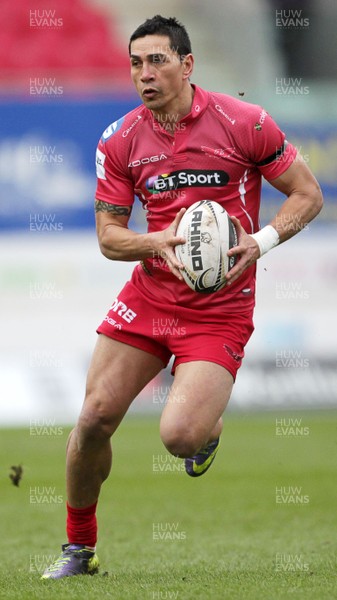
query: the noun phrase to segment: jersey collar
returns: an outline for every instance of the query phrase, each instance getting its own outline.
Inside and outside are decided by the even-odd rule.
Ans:
[[[206,109],[208,105],[209,101],[209,93],[205,90],[199,87],[194,84],[191,84],[195,92],[190,113],[189,113],[179,121],[186,123],[191,121],[199,117]]]

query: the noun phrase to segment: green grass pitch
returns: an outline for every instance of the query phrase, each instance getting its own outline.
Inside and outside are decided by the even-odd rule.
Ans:
[[[182,462],[169,456],[162,445],[158,433],[158,418],[128,416],[114,437],[114,468],[103,488],[98,510],[99,528],[98,554],[101,562],[100,574],[55,581],[40,581],[40,573],[49,562],[59,554],[61,543],[65,542],[65,512],[64,457],[68,429],[0,430],[1,496],[0,514],[2,547],[0,567],[0,598],[24,600],[63,600],[113,598],[119,600],[193,599],[212,600],[329,600],[337,598],[337,485],[336,481],[337,415],[335,411],[317,412],[295,413],[273,412],[261,414],[226,413],[221,447],[212,468],[201,478],[191,479],[182,471]],[[21,463],[25,472],[18,488],[13,485],[8,476],[10,466]]]

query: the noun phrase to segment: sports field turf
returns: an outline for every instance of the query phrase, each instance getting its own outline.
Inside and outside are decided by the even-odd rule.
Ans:
[[[319,412],[248,414],[227,413],[222,443],[216,461],[208,473],[201,478],[191,479],[182,471],[181,462],[168,456],[158,437],[158,418],[127,417],[116,435],[114,471],[104,486],[99,507],[99,538],[98,553],[101,563],[101,574],[56,581],[40,581],[40,573],[49,562],[59,554],[60,544],[65,542],[64,525],[64,449],[68,430],[0,430],[1,448],[1,528],[0,597],[8,599],[66,600],[112,598],[119,600],[189,599],[232,600],[329,600],[337,598],[337,489],[336,466],[337,442],[337,413]],[[13,486],[8,476],[10,465],[23,464],[24,473],[19,487]]]

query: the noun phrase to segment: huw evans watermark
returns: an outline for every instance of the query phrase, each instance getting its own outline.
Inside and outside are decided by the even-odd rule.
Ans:
[[[153,404],[158,404],[162,405],[166,404],[169,397],[170,399],[170,403],[182,404],[186,402],[186,395],[182,394],[178,394],[171,386],[153,386],[152,391],[152,400]]]
[[[152,539],[155,541],[169,541],[186,540],[187,536],[186,531],[181,530],[179,526],[179,522],[175,523],[163,522],[153,523],[152,528]]]
[[[275,286],[275,295],[277,300],[308,300],[310,296],[309,290],[305,289],[302,282],[298,281],[276,281]]]
[[[287,554],[277,553],[275,557],[275,572],[309,572],[309,563],[305,562],[304,558],[302,554]]]
[[[275,85],[275,93],[278,95],[308,95],[310,91],[308,85],[304,85],[302,78],[276,78]]]
[[[303,356],[303,352],[296,350],[282,350],[277,352],[276,351],[275,362],[275,366],[278,368],[295,368],[302,369],[310,367],[310,362],[308,358]]]
[[[63,291],[56,286],[58,285],[54,282],[30,282],[29,296],[31,300],[63,300]]]
[[[30,163],[35,164],[40,164],[44,163],[53,164],[58,164],[63,163],[64,158],[62,154],[56,152],[56,146],[38,145],[32,145],[29,149],[30,159]]]
[[[30,426],[29,430],[30,436],[61,436],[64,432],[64,428],[55,424],[55,420],[45,419],[30,419]]]
[[[30,494],[29,498],[30,500],[30,504],[39,505],[55,505],[64,503],[63,495],[57,494],[56,487],[46,486],[38,486],[32,487],[31,485],[30,490]]]
[[[152,460],[152,471],[157,474],[160,473],[170,473],[175,472],[184,473],[185,471],[184,462],[183,464],[182,460],[174,456],[167,454],[162,454],[160,455],[153,455]]]
[[[29,14],[29,24],[31,28],[38,29],[58,29],[63,27],[63,18],[57,14],[56,9],[30,9]]]
[[[275,500],[276,504],[291,505],[309,505],[309,494],[303,494],[302,487],[294,486],[283,486],[277,487],[276,485],[275,492]]]
[[[276,27],[283,29],[308,29],[310,25],[310,21],[309,17],[306,17],[303,10],[297,9],[280,9],[275,11],[275,21]]]
[[[42,78],[37,77],[29,79],[29,91],[30,95],[39,96],[51,97],[55,97],[63,95],[64,91],[63,86],[58,84],[56,78]]]
[[[57,356],[54,352],[46,350],[31,350],[29,356],[29,367],[33,369],[61,369],[64,365],[64,361]]]
[[[179,597],[179,592],[177,591],[172,591],[166,590],[168,591],[159,590],[155,590],[153,591],[152,592],[152,597],[151,595],[152,600],[177,600]]]
[[[152,319],[152,330],[154,336],[177,336],[182,337],[186,336],[186,327],[179,324],[179,318],[161,318],[157,319]]]
[[[275,436],[296,437],[301,437],[308,436],[310,432],[309,426],[304,426],[302,423],[302,418],[275,418]]]
[[[39,554],[31,554],[29,558],[29,572],[42,574],[49,566],[51,564],[55,562],[58,557],[57,555]]]
[[[58,232],[63,231],[63,223],[58,221],[57,220],[57,215],[52,213],[30,213],[29,218],[29,230],[33,232]]]

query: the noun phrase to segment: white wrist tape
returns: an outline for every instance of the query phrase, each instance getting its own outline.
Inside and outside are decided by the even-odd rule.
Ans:
[[[250,234],[252,238],[256,241],[259,247],[260,251],[260,256],[262,256],[270,250],[279,244],[279,235],[273,226],[267,225],[256,233]]]

